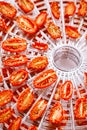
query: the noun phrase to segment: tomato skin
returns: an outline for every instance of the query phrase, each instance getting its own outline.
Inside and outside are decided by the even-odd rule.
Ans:
[[[27,129],[30,130],[37,130],[37,127],[35,126],[31,126]]]
[[[13,55],[9,57],[3,61],[4,66],[13,67],[14,66],[15,67],[23,65],[27,63],[28,59],[26,56],[27,55]]]
[[[18,52],[16,53],[21,52],[25,50],[26,50],[27,47],[26,40],[22,38],[17,38],[19,37],[15,38],[10,38],[2,42],[2,48],[7,51],[12,52]]]
[[[84,72],[84,83],[86,87],[87,85],[87,72]]]
[[[22,15],[23,16],[18,16],[16,20],[17,23],[20,29],[24,31],[26,33],[31,34],[35,34],[37,31],[37,26],[35,22],[33,20],[26,16]]]
[[[4,90],[0,91],[0,107],[5,105],[11,101],[13,97],[13,92],[10,90]]]
[[[0,11],[3,16],[8,18],[11,19],[14,17],[15,17],[15,16],[17,12],[14,6],[9,3],[8,3],[4,1],[0,1]]]
[[[0,18],[0,31],[6,32],[8,29],[8,27],[5,22],[3,18]]]
[[[57,76],[54,70],[52,69],[48,69],[50,70],[47,70],[43,72],[36,77],[33,82],[34,87],[37,88],[41,88],[39,89],[45,88],[50,86],[57,80]]]
[[[4,82],[3,81],[3,79],[1,75],[0,76],[0,83]]]
[[[56,19],[59,19],[60,17],[60,13],[59,9],[58,2],[52,2],[51,5],[51,11],[53,15]]]
[[[36,104],[35,104],[30,112],[30,119],[34,121],[41,117],[45,110],[47,106],[47,101],[45,99],[41,99],[37,101]]]
[[[28,77],[28,72],[24,69],[20,69],[16,71],[13,71],[11,75],[10,76],[9,80],[12,85],[14,86],[18,86],[25,82],[25,81]]]
[[[87,2],[83,0],[81,0],[80,3],[80,5],[78,9],[78,16],[84,16],[82,17],[86,16],[87,12]]]
[[[62,99],[67,100],[69,100],[71,98],[73,89],[73,85],[71,81],[67,80],[67,82],[66,80],[62,86],[61,84],[60,94]]]
[[[61,123],[61,122],[63,118],[63,109],[61,104],[59,103],[61,102],[56,102],[52,108],[51,108],[49,116],[49,121],[54,124],[58,124]]]
[[[40,50],[44,50],[44,51],[48,49],[48,44],[39,42],[34,42],[32,45],[33,48]]]
[[[25,13],[29,13],[30,12],[34,9],[34,5],[31,0],[17,0],[19,6]]]
[[[18,112],[19,111],[21,112],[24,111],[29,108],[32,104],[34,100],[34,96],[33,92],[31,92],[29,88],[27,88],[21,92],[18,98],[17,105]]]
[[[65,29],[67,35],[72,38],[76,39],[80,37],[80,33],[78,32],[77,28],[76,28],[72,26],[66,26]]]
[[[47,16],[47,13],[45,12],[40,12],[40,13],[36,18],[35,20],[36,24],[39,28],[43,26],[45,24]]]
[[[21,122],[22,118],[20,117],[18,117],[12,121],[9,126],[8,130],[19,130],[19,129]]]
[[[48,64],[48,60],[46,56],[40,56],[33,58],[27,66],[29,70],[30,69],[36,71],[40,71],[45,69],[46,68]]]
[[[54,39],[61,38],[61,32],[59,27],[52,22],[49,22],[47,27],[47,31],[48,33],[51,37],[52,38]]]
[[[5,122],[11,118],[14,112],[13,109],[9,108],[4,108],[6,109],[0,110],[0,123],[4,123]]]

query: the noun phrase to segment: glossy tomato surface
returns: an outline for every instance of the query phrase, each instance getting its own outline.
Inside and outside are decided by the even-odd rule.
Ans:
[[[41,88],[39,89],[44,88],[51,86],[57,79],[57,77],[56,72],[52,69],[48,69],[50,70],[47,70],[43,72],[36,77],[33,82],[34,87],[37,88]]]
[[[60,17],[60,12],[58,2],[52,2],[51,5],[51,11],[53,15],[56,19],[59,19]]]
[[[8,30],[8,26],[6,24],[4,19],[0,17],[0,31],[6,32]]]
[[[34,121],[41,117],[45,110],[47,106],[47,101],[43,99],[39,99],[41,100],[38,100],[31,110],[30,113],[30,119]]]
[[[32,42],[32,47],[36,49],[46,51],[48,48],[48,44],[39,42],[34,42],[33,44]]]
[[[26,40],[22,38],[16,37],[18,38],[14,37],[16,38],[12,38],[6,39],[6,40],[2,42],[2,48],[7,51],[12,52],[18,52],[16,53],[21,52],[25,50],[26,50],[27,46]]]
[[[87,15],[87,1],[83,0],[81,0],[80,3],[78,10],[78,14],[79,16],[83,16],[83,17]]]
[[[30,130],[37,130],[37,127],[35,126],[31,126],[27,129]]]

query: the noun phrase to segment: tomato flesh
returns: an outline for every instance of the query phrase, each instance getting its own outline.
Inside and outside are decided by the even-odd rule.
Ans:
[[[37,130],[37,127],[35,126],[31,126],[27,129],[30,130]]]
[[[44,51],[48,49],[48,45],[45,43],[38,42],[34,42],[32,45],[32,47],[34,47],[36,49],[40,50],[44,50]]]
[[[78,10],[78,14],[79,16],[83,16],[83,17],[87,15],[87,2],[83,0],[81,0],[80,3],[79,9]]]
[[[59,9],[58,2],[52,2],[51,5],[51,11],[53,15],[56,19],[59,19],[60,17],[60,13]]]
[[[4,32],[6,32],[8,29],[8,27],[5,22],[3,18],[0,18],[0,30]]]

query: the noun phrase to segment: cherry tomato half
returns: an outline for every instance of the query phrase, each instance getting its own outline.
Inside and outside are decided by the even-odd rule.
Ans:
[[[45,110],[47,106],[47,101],[43,99],[41,99],[37,101],[36,104],[35,104],[30,112],[30,119],[34,121],[38,119],[40,117],[41,117]]]
[[[34,5],[31,0],[17,0],[19,7],[26,13],[30,12],[34,9]]]
[[[30,69],[36,71],[40,71],[46,68],[48,64],[48,60],[46,56],[40,56],[36,57],[30,61],[30,63],[26,66]]]
[[[37,26],[35,22],[33,20],[26,16],[18,16],[16,20],[17,23],[20,29],[29,34],[35,34],[37,31]]]
[[[27,47],[27,44],[25,39],[19,38],[10,38],[2,42],[2,48],[7,51],[12,52],[18,52],[16,53],[24,51]]]
[[[21,117],[17,117],[17,118],[13,120],[9,126],[8,130],[19,130],[22,118]]]
[[[63,110],[62,106],[58,101],[57,104],[56,102],[52,108],[51,108],[49,116],[49,121],[52,123],[56,124],[61,123],[61,122],[63,118]]]
[[[0,110],[0,123],[4,123],[5,122],[11,118],[14,112],[13,109],[9,108],[4,108],[6,109]]]
[[[49,22],[48,26],[47,27],[47,31],[50,36],[54,39],[61,38],[61,32],[59,27],[52,22]]]
[[[15,71],[14,70],[10,76],[9,80],[12,85],[14,86],[18,86],[24,83],[25,81],[28,77],[28,72],[27,71],[23,69],[18,69],[20,70]]]
[[[6,32],[8,29],[8,27],[5,22],[3,18],[0,18],[0,31]]]
[[[29,108],[32,104],[34,100],[34,96],[33,92],[31,92],[29,88],[27,88],[21,92],[18,98],[17,104],[17,108],[20,112],[23,111],[24,111]]]
[[[50,69],[48,70],[47,70],[43,72],[36,77],[33,82],[34,87],[37,88],[45,88],[50,86],[57,80],[57,76],[55,71],[51,69]]]
[[[16,66],[14,67],[19,66],[26,64],[28,60],[29,59],[25,56],[27,55],[13,55],[11,56],[5,60],[3,62],[4,65],[7,66],[11,67]]]
[[[62,99],[67,100],[69,100],[71,98],[73,89],[73,85],[72,82],[67,80],[67,82],[66,80],[62,86],[61,84],[60,94]]]
[[[84,119],[87,115],[87,100],[84,96],[83,98],[80,98],[76,100],[75,107],[75,112],[74,110],[75,114],[75,117],[79,119]]]
[[[80,3],[80,5],[78,9],[78,15],[81,16],[86,16],[87,12],[87,2],[83,0],[81,0]]]
[[[70,37],[75,39],[80,37],[80,33],[78,32],[77,28],[76,28],[72,26],[66,26],[65,28],[66,34]]]
[[[4,82],[3,81],[3,79],[1,75],[0,76],[0,83]]]
[[[37,130],[37,127],[35,126],[31,126],[27,129],[30,130]]]
[[[40,12],[40,14],[36,17],[35,21],[37,26],[38,26],[38,28],[42,27],[45,23],[46,22],[47,14],[46,12]]]
[[[10,90],[3,90],[1,91],[0,92],[0,106],[3,106],[9,102],[10,102],[13,96],[13,92]]]
[[[44,51],[48,49],[48,44],[39,42],[34,42],[32,45],[33,48],[40,50],[44,50]]]
[[[51,9],[53,16],[57,19],[58,19],[60,18],[60,14],[58,2],[52,2],[51,5]]]
[[[86,87],[87,85],[87,72],[84,72],[84,83]]]
[[[15,8],[15,6],[14,8],[12,4],[11,6],[11,4],[4,1],[0,1],[0,11],[3,15],[4,16],[11,19],[15,16],[17,12]]]
[[[73,2],[68,2],[66,6],[65,7],[65,11],[64,9],[65,15],[65,17],[73,16],[75,14],[76,8],[75,3]]]

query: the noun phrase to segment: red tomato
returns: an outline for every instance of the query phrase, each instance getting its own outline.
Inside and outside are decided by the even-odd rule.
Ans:
[[[17,12],[15,8],[15,6],[14,8],[12,4],[11,6],[11,4],[4,1],[0,1],[0,11],[2,15],[6,17],[11,19],[15,16]]]
[[[27,129],[30,130],[37,130],[37,127],[35,126],[31,126]]]
[[[58,2],[52,2],[51,5],[51,9],[53,16],[57,19],[61,18],[60,17],[60,13],[59,9]]]
[[[29,108],[32,104],[34,100],[34,96],[33,92],[31,92],[29,88],[27,88],[21,92],[18,98],[17,104],[17,108],[20,112],[23,111],[24,111]]]
[[[40,50],[44,50],[44,51],[48,49],[48,44],[39,42],[35,42],[32,44],[32,48],[33,47],[36,49]]]
[[[47,27],[47,31],[50,36],[54,39],[61,38],[61,32],[59,27],[52,22],[49,22],[48,26]]]
[[[40,76],[38,76],[34,79],[33,84],[35,88],[45,88],[50,86],[57,80],[57,76],[55,71],[51,69],[47,70],[43,72],[40,74],[38,75]]]
[[[75,14],[76,8],[75,3],[73,2],[68,2],[66,6],[65,7],[65,11],[64,9],[65,15],[65,17],[73,16]]]
[[[24,51],[27,47],[27,44],[25,39],[19,38],[10,38],[2,42],[2,48],[7,51],[12,52],[18,52],[16,53]]]
[[[19,27],[21,29],[25,32],[29,34],[35,34],[37,31],[37,26],[35,22],[31,19],[26,16],[18,16],[16,20]]]
[[[34,121],[41,117],[45,110],[47,106],[47,101],[43,99],[41,99],[37,101],[36,104],[35,104],[30,112],[30,119]]]
[[[8,27],[5,22],[3,18],[0,18],[0,31],[6,32],[8,29]]]
[[[27,67],[32,70],[36,71],[40,71],[46,68],[48,64],[48,60],[46,56],[40,56],[36,57],[30,61],[30,62]]]
[[[71,81],[64,81],[66,82],[62,85],[61,86],[60,92],[61,98],[65,100],[69,100],[71,98],[73,89],[73,85]]]
[[[11,67],[16,66],[14,67],[19,66],[26,64],[28,60],[28,57],[27,59],[26,55],[13,55],[3,61],[3,63],[6,67],[7,66]]]
[[[0,110],[0,123],[4,123],[5,122],[11,118],[14,112],[13,109],[9,108],[4,108],[6,109]]]
[[[16,71],[12,71],[14,72],[10,75],[10,79],[9,79],[11,84],[14,86],[18,86],[24,83],[25,81],[28,77],[28,72],[27,71],[23,69],[20,69]]]
[[[84,119],[87,115],[87,99],[83,97],[84,98],[81,98],[77,99],[77,100],[75,104],[75,117],[79,119]]]
[[[40,14],[36,17],[35,21],[37,25],[39,28],[43,26],[45,24],[47,16],[47,13],[45,12],[40,12]]]
[[[3,106],[9,102],[10,102],[13,96],[13,92],[10,90],[3,90],[1,91],[0,92],[0,106]]]
[[[87,72],[84,72],[84,83],[86,87],[87,85]]]
[[[1,84],[3,80],[1,74],[0,77],[0,82]]]
[[[66,26],[65,28],[66,34],[70,37],[75,39],[80,37],[80,33],[78,32],[77,28],[76,28],[72,26]]]
[[[57,124],[61,123],[61,122],[63,118],[63,110],[62,106],[58,101],[57,104],[56,102],[52,108],[51,108],[49,116],[49,121],[52,123]]]
[[[81,16],[86,16],[87,12],[87,2],[83,0],[81,0],[80,3],[80,7],[78,9],[78,15]]]
[[[34,5],[31,0],[17,0],[19,7],[26,13],[30,12],[34,9]]]
[[[20,117],[18,117],[12,121],[9,126],[8,130],[19,130],[22,118]]]

